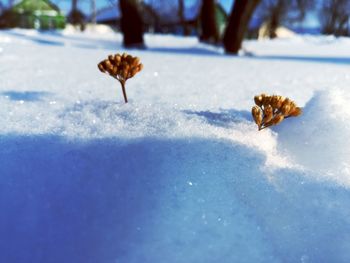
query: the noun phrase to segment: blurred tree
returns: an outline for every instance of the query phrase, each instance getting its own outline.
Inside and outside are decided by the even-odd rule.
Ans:
[[[298,10],[299,14],[300,15],[296,18],[300,21],[302,21],[304,20],[306,16],[306,12],[309,10],[314,8],[316,3],[315,4],[315,0],[295,0],[296,10]]]
[[[123,43],[124,47],[131,48],[145,48],[143,36],[143,23],[141,15],[139,9],[139,0],[120,0],[119,4],[121,12],[121,30],[123,34]]]
[[[96,0],[91,0],[91,23],[96,24]]]
[[[78,0],[72,0],[72,5],[71,10],[67,17],[68,17],[68,22],[74,25],[79,25],[82,31],[85,27],[85,15],[79,10],[77,6],[78,6]]]
[[[185,15],[185,7],[184,0],[178,0],[178,13],[179,21],[182,27],[182,31],[185,36],[189,35],[189,31],[186,24]]]
[[[322,33],[327,34],[333,34],[336,36],[346,36],[350,35],[349,25],[350,21],[350,0],[324,0],[321,8],[320,15],[321,27]]]
[[[14,0],[8,0],[8,8],[11,8],[13,6]]]
[[[214,43],[218,43],[220,40],[219,34],[219,30],[217,26],[216,17],[216,10],[215,1],[213,0],[202,0],[202,4],[200,14],[200,18],[201,31],[200,40],[206,42]]]
[[[270,38],[274,38],[277,36],[276,31],[278,27],[285,22],[285,23],[289,24],[303,21],[306,15],[306,11],[314,6],[314,0],[263,0],[257,11],[257,15],[260,19],[266,23],[267,30],[267,34]]]
[[[260,1],[261,0],[248,0],[250,1],[242,0],[235,0],[228,23],[223,40],[226,53],[237,54],[239,50],[249,23],[251,17],[253,13]]]
[[[169,33],[169,27],[171,27],[178,23],[183,26],[181,20],[184,19],[184,5],[183,6],[183,10],[179,10],[182,8],[178,5],[184,4],[184,1],[185,0],[176,0],[178,1],[170,0],[161,0],[163,1],[155,0],[147,0],[148,8],[151,9],[154,14],[153,16],[156,18],[155,32],[164,33]]]
[[[78,0],[72,0],[72,10],[77,10],[77,4]]]

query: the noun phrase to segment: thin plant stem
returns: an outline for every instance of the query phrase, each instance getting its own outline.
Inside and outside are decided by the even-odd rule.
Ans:
[[[122,88],[124,99],[125,103],[128,103],[128,101],[125,88],[125,81],[120,80],[120,81]]]

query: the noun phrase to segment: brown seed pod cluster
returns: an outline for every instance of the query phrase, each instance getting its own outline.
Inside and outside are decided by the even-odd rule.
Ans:
[[[282,96],[275,95],[269,96],[265,94],[254,96],[254,100],[256,105],[252,107],[252,115],[256,124],[258,125],[258,129],[261,130],[270,126],[279,124],[281,122],[285,119],[289,117],[294,117],[299,116],[302,112],[301,108],[296,105],[293,101],[288,98],[285,98]]]
[[[138,57],[134,57],[125,53],[121,54],[123,55],[117,54],[113,55],[109,55],[108,58],[102,61],[98,65],[98,67],[101,72],[106,73],[118,80],[121,84],[123,92],[125,102],[127,102],[127,98],[125,88],[125,82],[130,78],[134,76],[143,69],[143,64],[140,63],[140,59]]]

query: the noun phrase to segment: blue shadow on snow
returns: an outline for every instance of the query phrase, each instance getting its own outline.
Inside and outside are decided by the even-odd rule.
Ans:
[[[9,99],[15,101],[30,101],[28,102],[40,101],[45,97],[51,95],[51,93],[50,92],[36,91],[3,91],[5,92],[0,92],[0,96],[4,96]]]
[[[202,111],[193,111],[187,110],[183,112],[190,115],[196,115],[203,118],[206,122],[214,126],[226,127],[227,128],[232,124],[242,122],[240,121],[245,120],[252,121],[251,113],[247,111],[240,111],[232,109],[233,110],[221,110],[220,112]]]
[[[332,57],[312,56],[299,56],[279,55],[272,55],[266,56],[262,55],[256,56],[253,55],[246,58],[251,59],[264,60],[285,61],[295,61],[300,62],[321,63],[340,64],[345,65],[350,64],[350,58],[348,57]]]
[[[1,135],[0,140],[0,262],[20,263],[25,262],[59,263],[66,262],[103,263],[122,262],[132,263],[145,262],[205,262],[299,262],[306,259],[310,262],[349,262],[349,245],[350,219],[343,213],[350,201],[350,194],[348,190],[311,181],[294,171],[280,170],[273,186],[263,175],[261,166],[264,161],[263,156],[251,149],[222,140],[190,139],[167,139],[147,138],[130,140],[106,139],[87,140],[67,139],[55,136]]]

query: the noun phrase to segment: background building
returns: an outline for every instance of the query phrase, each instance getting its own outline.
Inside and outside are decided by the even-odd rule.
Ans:
[[[0,27],[11,27],[28,28],[32,28],[44,30],[49,29],[59,29],[65,27],[65,17],[61,13],[58,7],[52,3],[47,0],[24,0],[4,12],[1,17],[0,22]]]

